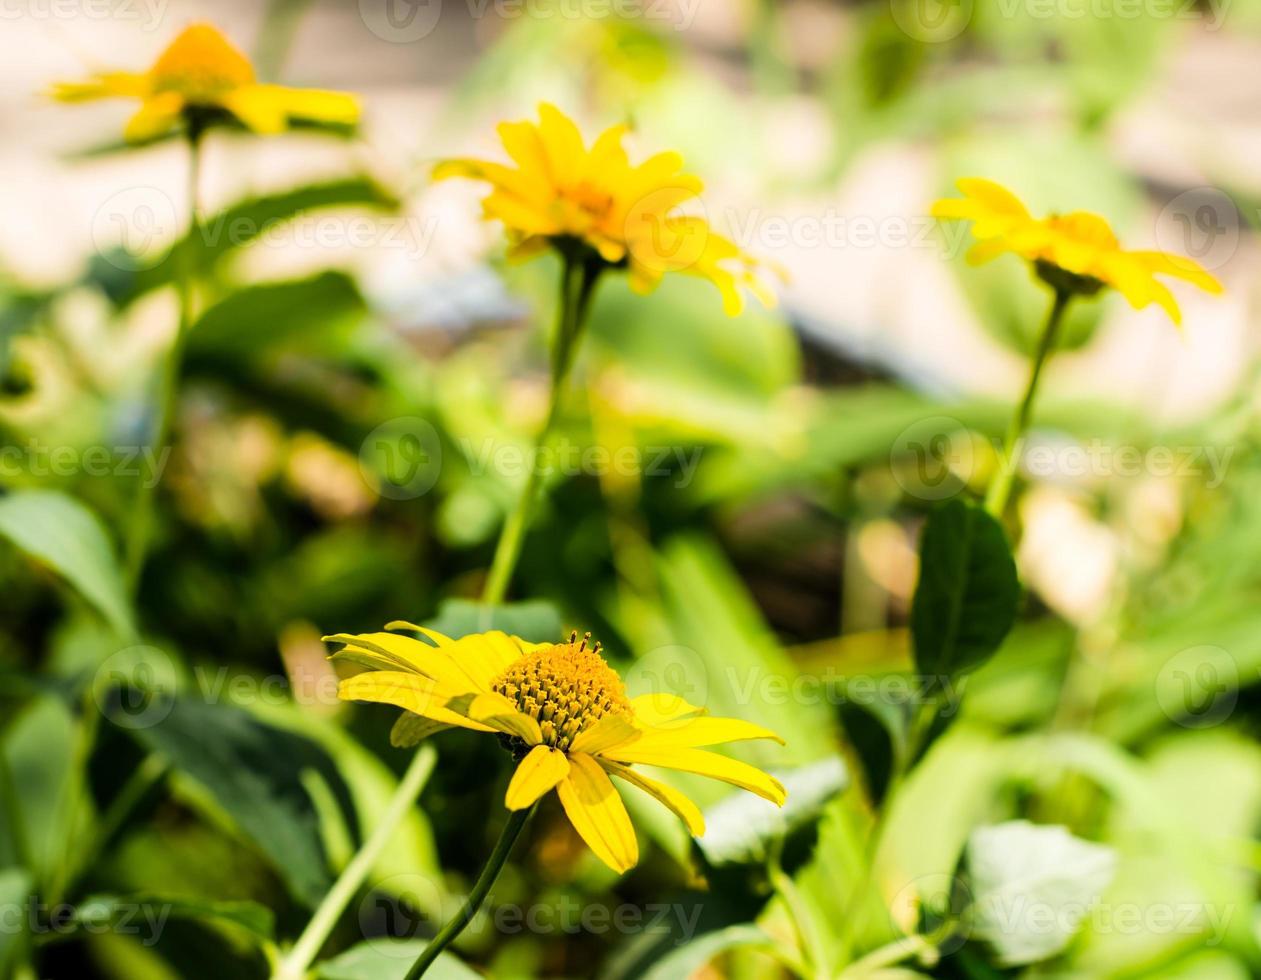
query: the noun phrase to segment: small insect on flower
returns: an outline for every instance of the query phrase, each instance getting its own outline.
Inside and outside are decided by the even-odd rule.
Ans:
[[[1092,296],[1108,285],[1122,294],[1136,310],[1154,303],[1160,305],[1177,325],[1181,323],[1181,312],[1169,288],[1155,277],[1159,275],[1184,280],[1215,295],[1224,291],[1219,281],[1191,259],[1156,251],[1125,251],[1105,219],[1084,210],[1035,220],[1017,196],[993,181],[977,178],[960,179],[957,186],[965,197],[938,200],[931,209],[934,218],[971,220],[972,234],[979,241],[968,254],[968,262],[977,266],[1010,251],[1032,263],[1039,278],[1066,295]]]
[[[610,774],[646,792],[678,815],[694,836],[703,836],[705,827],[699,808],[682,793],[631,768],[636,764],[674,769],[719,779],[782,805],[786,796],[783,786],[766,772],[701,747],[749,739],[782,740],[773,732],[744,720],[707,717],[704,710],[668,693],[628,697],[620,678],[601,656],[599,645],[573,634],[567,642],[535,644],[496,631],[453,639],[417,625],[395,622],[385,628],[419,632],[434,644],[388,632],[326,637],[345,646],[332,657],[372,668],[340,683],[341,699],[385,703],[405,709],[392,734],[394,744],[410,744],[450,726],[495,734],[518,762],[504,798],[508,810],[527,809],[553,788],[578,834],[603,862],[620,874],[635,865],[639,857],[634,829]]]
[[[117,97],[139,99],[142,105],[126,125],[125,138],[137,143],[165,135],[183,122],[191,128],[234,119],[256,133],[271,134],[284,131],[291,122],[300,121],[338,126],[353,126],[360,116],[357,98],[345,93],[258,83],[252,64],[212,24],[200,23],[187,27],[162,53],[148,72],[99,72],[86,81],[58,83],[51,95],[61,101],[78,102]]]
[[[695,203],[703,187],[699,178],[683,172],[683,159],[675,152],[658,153],[637,166],[630,163],[622,142],[628,128],[621,124],[605,130],[588,149],[576,124],[553,105],[541,104],[538,121],[505,122],[497,128],[505,150],[515,165],[472,159],[452,159],[437,165],[434,179],[460,177],[489,182],[493,189],[483,202],[484,217],[502,221],[510,238],[510,258],[527,258],[552,246],[566,255],[579,248],[604,267],[628,270],[632,288],[641,293],[651,292],[668,271],[706,278],[721,291],[726,313],[736,316],[743,308],[745,288],[770,308],[776,297],[757,275],[763,264],[714,231],[704,217],[679,211],[682,206]]]

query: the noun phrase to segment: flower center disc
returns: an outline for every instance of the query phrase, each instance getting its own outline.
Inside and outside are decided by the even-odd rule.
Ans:
[[[569,642],[545,647],[520,658],[494,681],[494,690],[516,703],[518,710],[535,718],[539,724],[544,744],[565,751],[577,735],[609,712],[630,714],[631,710],[621,679],[599,654],[599,646],[589,647],[587,639],[578,640],[575,634]]]
[[[254,72],[248,60],[213,28],[205,25],[194,25],[180,34],[161,55],[150,72],[158,91],[176,91],[191,103],[212,102],[227,92],[255,81]]]

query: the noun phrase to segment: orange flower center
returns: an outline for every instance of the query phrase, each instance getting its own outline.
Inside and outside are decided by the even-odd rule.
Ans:
[[[518,710],[535,718],[539,724],[544,743],[562,751],[566,750],[577,735],[608,713],[632,714],[621,679],[599,654],[599,646],[588,647],[589,636],[579,641],[575,633],[568,642],[544,647],[519,659],[494,681],[493,689],[516,703]]]
[[[236,88],[254,83],[255,75],[250,62],[211,25],[192,25],[181,33],[161,55],[150,71],[156,91],[174,91],[193,104],[213,103],[220,97]]]

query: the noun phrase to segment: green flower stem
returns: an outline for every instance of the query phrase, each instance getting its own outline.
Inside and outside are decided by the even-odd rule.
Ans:
[[[783,904],[793,926],[804,962],[800,964],[800,975],[804,977],[825,977],[826,952],[810,909],[790,876],[782,868],[783,839],[773,843],[767,862],[768,878],[772,888]]]
[[[533,449],[529,474],[514,509],[504,524],[482,594],[482,603],[487,610],[502,601],[518,560],[542,479],[542,464],[544,451],[559,417],[566,385],[589,309],[591,300],[602,266],[590,256],[576,248],[564,250],[559,299],[559,319],[552,351],[551,378],[548,412]]]
[[[1020,445],[1029,423],[1033,405],[1043,368],[1054,348],[1065,312],[1075,293],[1067,289],[1057,287],[1053,304],[1039,340],[1025,394],[1009,425],[999,466],[989,486],[985,501],[985,508],[993,517],[1000,518],[1008,502],[1017,465]]]
[[[905,784],[906,779],[930,732],[940,710],[940,703],[934,698],[917,707],[909,721],[905,739],[900,746],[895,746],[889,781],[865,843],[863,862],[859,879],[845,901],[840,933],[842,962],[847,961],[866,921],[867,905],[864,901],[874,876],[875,864],[895,803]]]
[[[203,126],[197,120],[190,120],[187,135],[189,159],[188,188],[189,233],[185,242],[177,246],[179,319],[176,334],[163,366],[158,397],[158,413],[153,435],[153,451],[161,454],[169,442],[178,401],[178,389],[185,345],[194,314],[194,243],[199,220],[199,195]],[[150,541],[154,515],[154,499],[159,476],[155,471],[147,480],[141,477],[131,513],[125,541],[124,568],[129,592],[134,596],[138,588]]]
[[[426,947],[406,975],[405,980],[416,980],[423,975],[447,946],[454,941],[473,918],[488,894],[504,865],[513,847],[534,809],[530,808],[512,811],[491,854],[467,898],[457,913],[442,928]]]
[[[420,793],[434,768],[436,754],[432,747],[425,745],[417,751],[373,832],[343,870],[275,974],[277,980],[297,980],[303,976],[323,945],[348,903],[361,886],[399,824]]]

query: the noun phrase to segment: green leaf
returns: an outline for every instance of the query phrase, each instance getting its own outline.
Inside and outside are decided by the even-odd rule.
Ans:
[[[428,942],[421,940],[392,940],[381,938],[361,943],[338,956],[317,965],[315,974],[319,980],[403,980],[411,966],[424,950]],[[449,952],[443,952],[426,972],[426,980],[481,980],[480,975],[464,964]]]
[[[681,977],[690,977],[721,953],[740,948],[761,948],[769,952],[776,949],[776,943],[760,928],[751,924],[741,924],[707,933],[678,948],[655,962],[649,970],[641,975],[641,980],[676,980]]]
[[[1020,820],[975,829],[969,839],[968,862],[973,893],[974,934],[990,942],[1004,966],[1022,966],[1050,958],[1066,948],[1090,910],[1110,883],[1116,870],[1116,855],[1112,848],[1084,841],[1058,826],[1039,826]]]
[[[293,341],[301,342],[308,350],[314,341],[357,321],[366,310],[363,299],[351,278],[341,272],[325,272],[310,278],[244,287],[206,310],[190,331],[187,349],[191,367],[195,369],[197,361],[229,362]]]
[[[542,600],[503,604],[488,608],[477,602],[463,599],[449,599],[440,604],[437,616],[423,625],[455,639],[472,633],[499,630],[531,642],[560,641],[563,627],[559,613],[551,603]]]
[[[269,941],[274,938],[274,913],[268,908],[254,901],[217,901],[190,897],[149,894],[128,895],[92,895],[78,904],[72,921],[75,925],[91,931],[100,931],[104,928],[124,926],[138,922],[138,915],[147,921],[163,923],[170,918],[218,921],[235,925]]]
[[[706,834],[696,842],[710,865],[763,863],[768,857],[770,845],[820,818],[827,803],[846,789],[849,783],[848,771],[840,757],[833,757],[777,775],[788,793],[787,803],[781,808],[748,792],[733,793],[705,811]]]
[[[18,491],[0,499],[0,534],[30,556],[54,569],[100,612],[122,636],[132,636],[135,632],[122,574],[107,533],[95,514],[72,497],[56,491]]]
[[[325,753],[303,736],[265,725],[233,705],[174,698],[152,726],[135,728],[130,733],[147,748],[165,757],[176,769],[192,779],[270,859],[296,898],[312,907],[322,898],[329,884],[327,862],[321,840],[318,814],[300,779],[304,770],[315,769],[334,788],[344,787]]]
[[[0,976],[11,976],[16,962],[16,957],[25,937],[26,909],[34,887],[34,883],[29,873],[22,868],[0,869],[0,910],[21,910],[15,921],[9,920],[0,931]]]
[[[922,534],[920,552],[920,577],[913,601],[911,627],[917,669],[924,675],[954,677],[978,667],[994,654],[1015,623],[1021,593],[1015,565],[1004,531],[995,519],[980,508],[955,498],[931,513]]]
[[[204,274],[223,258],[292,220],[300,218],[314,211],[332,208],[366,208],[378,211],[391,211],[397,208],[399,199],[368,177],[352,177],[245,199],[218,213],[203,219],[198,229],[173,247],[152,267],[141,270],[122,284],[110,268],[101,267],[96,277],[120,305],[131,302],[147,292],[173,281],[180,272],[179,249],[193,249],[195,267]]]
[[[16,826],[6,827],[6,834],[12,836],[15,848],[43,885],[47,885],[69,862],[71,855],[66,855],[66,841],[76,839],[69,824],[74,817],[64,805],[80,775],[76,772],[75,757],[79,728],[64,699],[49,695],[36,698],[25,707],[7,728],[0,749],[6,780],[16,793]],[[7,818],[12,814],[7,807],[0,814]]]

